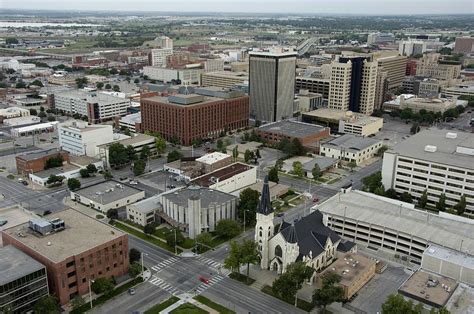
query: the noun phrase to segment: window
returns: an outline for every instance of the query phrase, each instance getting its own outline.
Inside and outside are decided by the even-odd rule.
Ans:
[[[280,246],[278,244],[275,248],[275,256],[277,256],[281,258],[282,258],[282,250]]]

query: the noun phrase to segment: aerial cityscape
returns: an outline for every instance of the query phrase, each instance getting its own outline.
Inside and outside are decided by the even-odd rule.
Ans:
[[[4,0],[0,2],[0,314],[107,313],[121,314],[258,313],[421,314],[474,313],[474,64],[474,4],[473,0],[325,1],[296,0],[110,1]]]

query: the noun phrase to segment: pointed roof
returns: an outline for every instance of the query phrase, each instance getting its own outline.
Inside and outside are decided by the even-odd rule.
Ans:
[[[270,194],[268,180],[269,182],[268,175],[266,175],[265,178],[260,201],[259,205],[256,212],[264,215],[268,215],[274,211],[270,200]]]
[[[288,243],[296,243],[298,242],[298,238],[297,233],[296,231],[294,221],[289,228],[289,230],[286,239]]]

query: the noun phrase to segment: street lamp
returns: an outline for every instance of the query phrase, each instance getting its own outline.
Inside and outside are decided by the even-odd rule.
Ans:
[[[144,255],[148,256],[148,254],[146,253],[141,252],[141,271],[143,276],[144,270]]]
[[[91,310],[93,306],[92,299],[91,286],[91,282],[94,283],[95,281],[91,279],[90,278],[88,282],[89,288],[89,294],[90,306]]]

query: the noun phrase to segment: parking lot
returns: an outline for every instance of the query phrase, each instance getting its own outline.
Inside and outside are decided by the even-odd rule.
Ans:
[[[158,190],[160,192],[172,189],[177,187],[181,187],[186,185],[186,183],[182,181],[177,181],[178,175],[164,171],[159,171],[146,175],[144,175],[139,178],[139,182],[142,184],[147,185],[153,188]]]
[[[391,265],[389,264],[386,269],[382,274],[375,274],[374,278],[358,292],[357,297],[348,305],[368,313],[380,313],[382,304],[386,301],[387,297],[391,294],[397,293],[398,289],[401,285],[411,274],[408,270],[407,272],[404,267]]]

